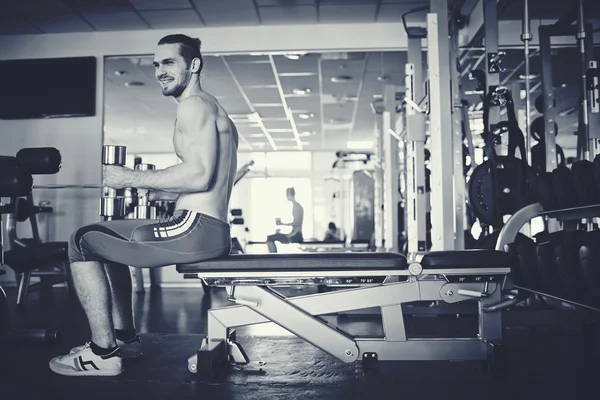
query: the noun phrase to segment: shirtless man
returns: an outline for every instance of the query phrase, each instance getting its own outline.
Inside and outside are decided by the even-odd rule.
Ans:
[[[122,374],[122,358],[141,356],[142,344],[134,325],[132,302],[132,282],[128,266],[152,268],[181,263],[191,263],[226,255],[230,252],[231,239],[228,218],[228,206],[237,168],[238,131],[216,98],[201,89],[200,76],[203,64],[199,40],[183,35],[169,35],[159,41],[154,59],[155,74],[165,96],[173,96],[178,102],[178,106],[173,139],[174,148],[182,163],[162,170],[140,171],[118,166],[103,166],[103,185],[118,189],[132,187],[150,191],[150,199],[177,200],[173,217],[165,220],[116,220],[89,225],[78,230],[70,237],[69,254],[73,281],[78,297],[87,316],[91,332],[91,342],[72,348],[69,354],[53,358],[49,363],[51,370],[61,375],[78,376],[112,376]]]
[[[303,225],[304,209],[297,201],[295,197],[295,189],[291,187],[286,189],[286,199],[292,203],[292,222],[288,223],[283,223],[279,218],[275,221],[277,225],[289,226],[293,229],[287,234],[277,233],[267,236],[266,244],[270,253],[277,253],[276,241],[283,243],[301,243],[303,239],[302,227]]]

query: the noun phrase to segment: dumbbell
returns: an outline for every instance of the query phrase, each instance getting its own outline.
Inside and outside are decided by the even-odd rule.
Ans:
[[[100,214],[105,220],[120,219],[124,217],[125,213],[125,199],[124,195],[115,189],[108,187],[103,187],[100,205]],[[102,151],[102,165],[115,165],[124,166],[126,163],[126,147],[124,146],[104,145]]]
[[[148,194],[148,190],[138,190],[138,200],[137,204],[134,209],[134,219],[157,219],[157,207],[150,205]],[[135,165],[135,170],[145,171],[152,170],[156,170],[155,165],[151,164],[142,163]]]

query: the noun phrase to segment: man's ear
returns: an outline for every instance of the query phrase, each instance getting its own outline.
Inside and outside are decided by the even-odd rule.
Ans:
[[[199,71],[201,66],[201,62],[199,58],[194,58],[192,61],[191,67],[191,71],[194,73],[198,72]]]

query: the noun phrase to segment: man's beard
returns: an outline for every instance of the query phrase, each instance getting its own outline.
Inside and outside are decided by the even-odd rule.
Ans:
[[[168,96],[179,97],[187,87],[187,84],[182,82],[172,87],[165,87],[163,90],[163,94],[164,96]]]
[[[183,92],[187,87],[191,79],[191,75],[187,75],[183,81],[179,83],[172,87],[167,87],[163,89],[163,95],[166,96],[170,96],[177,97],[181,96]]]

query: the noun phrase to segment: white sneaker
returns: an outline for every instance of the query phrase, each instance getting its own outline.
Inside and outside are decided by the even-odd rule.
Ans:
[[[124,359],[137,358],[142,355],[142,343],[139,334],[134,337],[134,338],[127,342],[124,342],[118,339],[117,338],[116,343],[121,349],[124,355],[122,355]],[[71,354],[82,350],[86,345],[83,345],[72,348],[69,353]]]
[[[76,351],[73,351],[66,355],[53,358],[49,363],[50,370],[58,374],[68,376],[115,376],[119,375],[123,372],[122,361],[122,350],[119,348],[107,355],[101,356],[94,354],[89,342],[82,346],[78,346]]]

